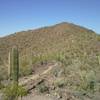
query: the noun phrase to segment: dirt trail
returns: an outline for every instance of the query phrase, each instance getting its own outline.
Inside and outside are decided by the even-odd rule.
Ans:
[[[26,89],[30,89],[32,87],[34,86],[32,85],[36,85],[39,81],[42,81],[40,80],[44,78],[43,77],[49,73],[53,68],[54,67],[58,65],[58,63],[55,63],[55,64],[48,66],[48,69],[39,74],[29,76],[26,78],[21,80],[20,78],[19,85],[26,86],[27,86]]]
[[[35,85],[40,81],[42,81],[38,79],[43,79],[43,77],[45,77],[45,75],[49,74],[49,72],[51,72],[53,68],[56,67],[58,65],[58,63],[55,63],[55,64],[48,66],[48,69],[44,70],[42,73],[34,75],[27,77],[27,79],[24,80],[20,80],[19,85],[23,85],[23,86],[29,86],[25,88],[28,88],[29,89],[32,88],[34,84],[35,83]],[[46,96],[46,95],[33,95],[33,94],[30,94],[28,96],[25,96],[25,97],[24,96],[22,100],[57,100],[55,97]],[[36,83],[35,82],[36,82]]]

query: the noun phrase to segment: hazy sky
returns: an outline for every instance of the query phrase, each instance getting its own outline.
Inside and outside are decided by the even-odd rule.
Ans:
[[[0,36],[2,36],[19,31],[25,30],[32,29],[43,26],[46,26],[54,24],[61,22],[72,22],[79,25],[84,26],[88,28],[92,29],[98,33],[100,33],[100,0],[0,0]]]

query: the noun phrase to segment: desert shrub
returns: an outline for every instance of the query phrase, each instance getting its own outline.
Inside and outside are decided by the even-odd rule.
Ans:
[[[3,100],[17,100],[18,96],[17,93],[17,85],[9,85],[4,89],[3,94]]]
[[[58,67],[58,66],[54,68],[51,73],[53,76],[58,77],[59,71],[62,69]]]
[[[83,71],[85,72],[81,72],[80,75],[81,82],[80,83],[79,89],[81,90],[93,92],[95,91],[96,83],[96,76],[94,71],[88,71],[90,72]]]
[[[3,89],[5,87],[1,82],[0,85],[0,89]]]
[[[29,57],[24,57],[20,59],[20,73],[19,71],[20,76],[24,76],[32,74],[32,65],[30,59],[27,58]]]
[[[36,86],[38,87],[36,87],[38,91],[38,92],[43,93],[50,91],[49,90],[49,88],[44,84],[46,83],[42,83],[38,85]]]
[[[67,82],[65,78],[57,78],[54,82],[54,86],[57,87],[61,88],[67,85]]]
[[[32,73],[32,68],[29,66],[25,66],[27,67],[21,67],[20,70],[20,74],[19,72],[20,76],[25,76],[33,74]]]
[[[27,93],[26,89],[21,86],[18,86],[18,97],[19,95],[22,99],[22,97],[27,95]]]
[[[27,95],[27,91],[21,86],[19,86],[16,84],[12,84],[11,86],[11,84],[7,86],[6,87],[3,91],[3,98],[2,96],[3,100],[17,100],[19,96],[23,97],[23,96]]]
[[[51,73],[53,76],[57,78],[60,77],[64,76],[64,70],[62,66],[58,65],[59,66],[55,66]]]
[[[33,57],[32,58],[32,64],[34,64],[38,62],[39,60],[39,56],[35,56]]]
[[[51,57],[52,56],[48,54],[44,54],[44,55],[33,56],[32,63],[33,64],[39,63],[42,64],[47,64],[47,61],[49,61]]]

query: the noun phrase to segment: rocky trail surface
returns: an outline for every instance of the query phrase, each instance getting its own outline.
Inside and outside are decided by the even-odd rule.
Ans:
[[[19,84],[20,85],[24,86],[26,89],[26,90],[30,90],[34,88],[34,86],[35,86],[42,81],[45,76],[51,71],[53,71],[51,70],[59,64],[57,63],[53,64],[48,66],[47,64],[47,69],[45,70],[41,73],[39,73],[35,75],[33,75],[26,77],[20,79]]]

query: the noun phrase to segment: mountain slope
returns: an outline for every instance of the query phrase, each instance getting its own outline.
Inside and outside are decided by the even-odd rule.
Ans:
[[[72,98],[72,100],[83,100],[100,100],[100,95],[99,97],[100,91],[100,40],[100,35],[98,35],[93,31],[80,26],[69,23],[64,22],[59,24],[58,24],[48,27],[40,28],[40,29],[18,32],[2,38],[0,38],[0,80],[3,79],[7,79],[7,72],[9,64],[8,63],[8,55],[10,50],[13,46],[17,45],[19,50],[20,56],[20,76],[26,76],[32,74],[33,77],[37,72],[42,77],[40,73],[46,69],[49,64],[56,64],[57,62],[58,66],[52,67],[52,71],[45,76],[45,79],[41,79],[43,80],[43,82],[36,86],[33,90],[35,89],[40,92],[43,91],[45,92],[45,88],[47,90],[49,94],[54,96],[55,92],[57,97],[58,96],[65,100]],[[25,78],[24,77],[25,81],[30,80]]]
[[[3,52],[5,53],[1,53],[4,55],[7,50],[14,45],[18,45],[19,48],[22,53],[25,49],[29,49],[28,50],[31,48],[35,52],[37,52],[37,48],[40,48],[40,51],[44,49],[48,49],[51,48],[51,50],[55,48],[56,47],[60,49],[61,48],[60,46],[63,46],[71,43],[72,41],[77,42],[79,41],[77,40],[82,40],[79,42],[83,42],[83,41],[87,42],[91,42],[91,45],[93,42],[95,46],[96,39],[96,35],[93,31],[77,26],[73,24],[65,23],[62,23],[49,27],[42,28],[34,30],[25,31],[16,33],[5,37],[0,39],[0,50],[1,48],[0,52],[4,51]],[[6,50],[1,50],[3,49],[8,49]],[[58,46],[56,46],[57,44]]]
[[[57,53],[65,53],[70,56],[77,55],[75,56],[80,56],[85,54],[90,55],[96,55],[99,53],[100,49],[100,43],[97,38],[98,36],[96,33],[91,30],[84,28],[70,23],[62,22],[64,23],[57,24],[53,26],[41,28],[39,29],[26,31],[18,32],[2,38],[0,38],[0,55],[1,65],[5,66],[9,63],[7,63],[8,55],[9,50],[15,45],[17,45],[19,49],[20,54],[20,58],[25,59],[30,59],[31,55],[33,60],[34,55],[53,55]],[[27,56],[26,58],[24,57]],[[26,62],[28,61],[23,61]]]

